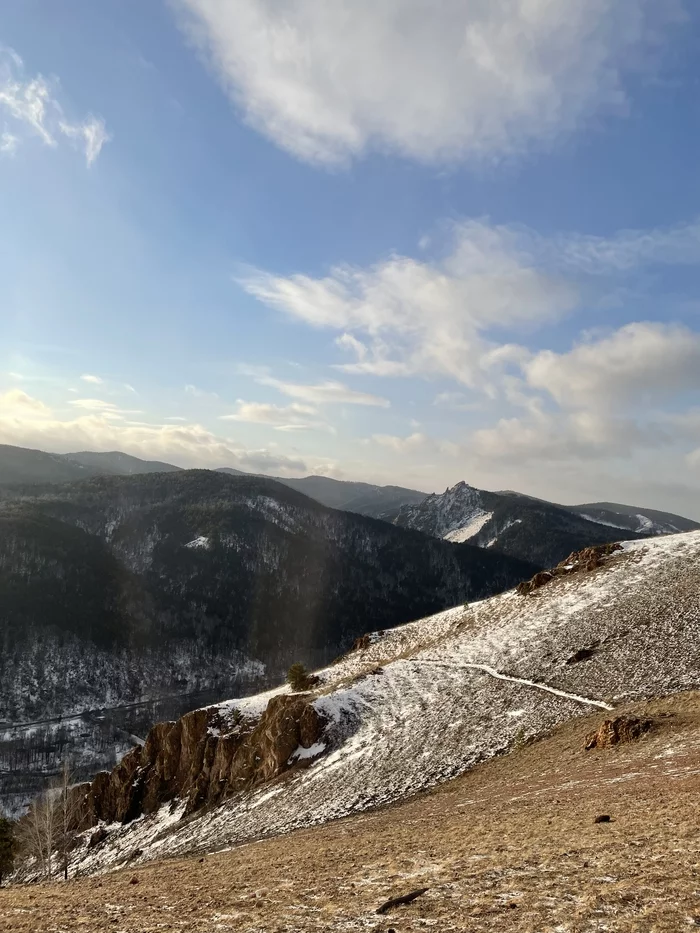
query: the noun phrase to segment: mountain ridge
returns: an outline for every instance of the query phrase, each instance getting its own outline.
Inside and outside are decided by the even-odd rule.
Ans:
[[[641,510],[609,503],[607,509],[594,506],[563,506],[511,491],[497,493],[480,490],[462,481],[441,494],[432,494],[419,504],[403,506],[394,521],[398,526],[413,528],[446,540],[467,541],[478,546],[521,557],[525,554],[543,567],[556,564],[570,553],[586,546],[653,535],[700,529],[700,524],[681,517],[652,510]]]

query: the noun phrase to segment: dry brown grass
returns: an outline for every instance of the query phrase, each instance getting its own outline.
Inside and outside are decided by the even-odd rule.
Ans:
[[[635,744],[606,751],[583,752],[583,737],[603,718],[598,713],[567,724],[548,737],[478,767],[463,777],[396,806],[206,857],[165,861],[62,884],[16,887],[0,891],[0,930],[16,933],[74,933],[176,931],[180,933],[330,931],[449,931],[533,933],[632,933],[674,933],[700,924],[700,694],[695,693],[628,707],[632,712],[655,719],[655,729]],[[426,895],[379,918],[374,911],[385,899],[427,886]],[[595,825],[594,816],[609,812],[614,822]]]

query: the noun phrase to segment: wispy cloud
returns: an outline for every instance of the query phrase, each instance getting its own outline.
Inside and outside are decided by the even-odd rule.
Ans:
[[[296,403],[286,406],[279,406],[267,403],[249,402],[238,400],[236,412],[221,416],[219,420],[226,420],[266,425],[282,431],[306,430],[315,429],[332,430],[328,424],[318,417],[318,410],[313,406]]]
[[[105,143],[110,139],[103,118],[90,115],[83,120],[72,121],[66,118],[63,108],[57,97],[58,82],[49,80],[40,74],[30,77],[25,74],[24,64],[20,56],[12,49],[0,48],[0,113],[11,121],[11,129],[6,129],[0,138],[0,150],[6,154],[13,154],[27,134],[38,138],[47,146],[55,148],[62,137],[70,139],[79,144],[84,152],[88,166],[93,164]]]
[[[80,379],[85,382],[96,385],[103,385],[104,381],[101,377],[93,374],[86,373],[86,374],[81,375]]]
[[[262,302],[307,325],[339,333],[334,342],[355,359],[338,367],[347,373],[394,377],[442,375],[491,395],[503,390],[506,376],[520,370],[531,359],[529,351],[516,343],[497,340],[507,329],[510,336],[571,314],[591,301],[600,304],[627,281],[627,276],[654,265],[700,265],[700,222],[668,228],[621,232],[608,238],[574,235],[546,238],[523,226],[494,225],[482,218],[452,225],[444,254],[428,260],[394,254],[370,267],[337,266],[326,277],[316,278],[301,274],[282,277],[264,271],[250,272],[239,280],[243,287]]]
[[[82,143],[87,163],[90,167],[99,155],[105,143],[112,139],[106,130],[105,121],[90,114],[83,123],[71,124],[63,121],[59,124],[61,132],[66,136]]]
[[[219,394],[205,390],[193,384],[186,384],[184,387],[184,391],[186,395],[199,399],[204,399],[219,400]]]
[[[287,397],[298,399],[313,405],[322,405],[343,404],[386,408],[390,407],[390,403],[387,399],[368,393],[355,390],[340,381],[328,380],[318,383],[306,384],[287,381],[271,376],[266,368],[241,366],[238,371],[242,374],[251,376],[258,384],[274,388]]]

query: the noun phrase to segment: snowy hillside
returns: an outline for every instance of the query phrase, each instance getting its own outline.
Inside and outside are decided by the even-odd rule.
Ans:
[[[74,855],[80,871],[99,870],[128,858],[144,860],[172,853],[222,848],[247,839],[324,821],[390,802],[441,782],[561,721],[593,710],[608,711],[621,701],[700,687],[700,531],[679,535],[628,543],[601,567],[556,578],[527,596],[511,592],[374,635],[336,664],[319,671],[321,682],[308,699],[326,723],[323,734],[308,747],[299,746],[289,760],[307,765],[259,788],[234,794],[221,805],[180,823],[187,801],[174,799],[155,813],[124,826],[110,825],[107,841],[95,849],[79,848]],[[206,712],[219,722],[211,741],[223,741],[228,731],[262,715],[272,697],[288,691],[283,689],[242,701],[231,701]]]

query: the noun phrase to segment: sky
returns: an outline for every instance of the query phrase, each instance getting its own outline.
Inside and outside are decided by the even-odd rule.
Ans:
[[[61,0],[5,0],[0,25],[0,442],[53,451],[116,450],[193,467],[230,466],[282,476],[316,474],[437,491],[462,480],[485,489],[513,489],[564,503],[611,500],[675,511],[700,519],[700,11],[691,0],[300,0]]]

